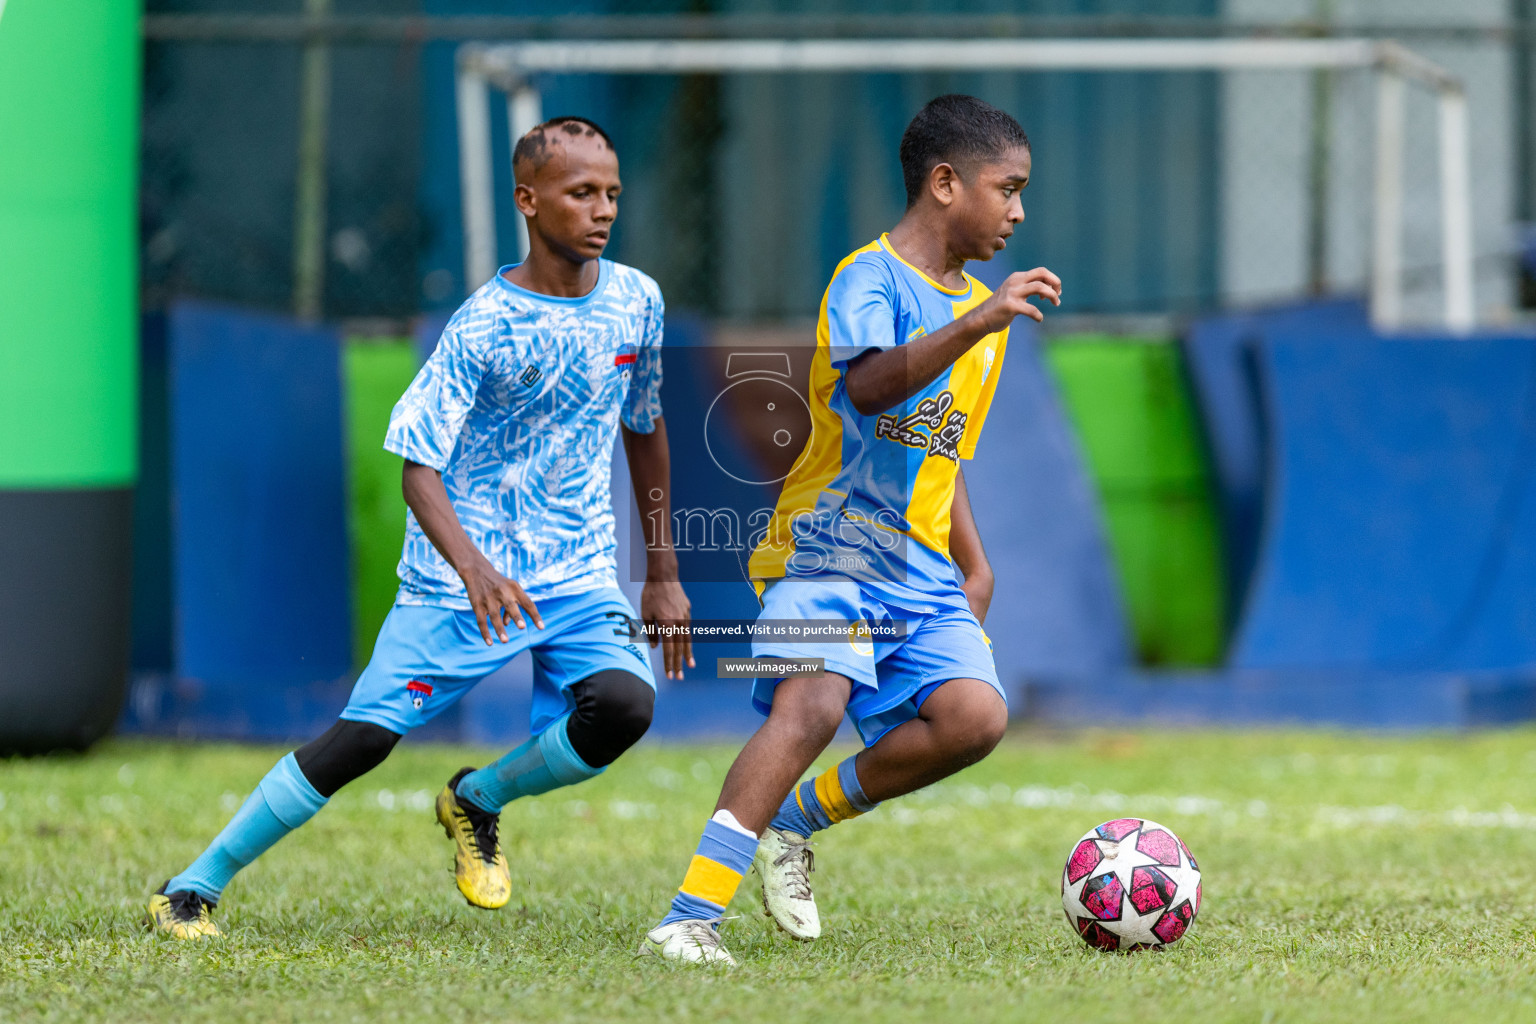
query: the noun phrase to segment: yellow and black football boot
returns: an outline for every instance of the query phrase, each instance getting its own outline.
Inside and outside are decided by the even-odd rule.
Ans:
[[[498,838],[499,815],[485,811],[458,797],[455,791],[457,783],[474,768],[465,767],[451,778],[436,800],[436,817],[456,847],[455,870],[457,887],[470,905],[486,909],[498,909],[509,901],[511,883],[508,863],[501,850]]]
[[[152,930],[178,939],[189,940],[218,937],[222,934],[212,917],[212,911],[217,904],[207,900],[195,891],[183,890],[167,893],[163,884],[150,899],[147,907],[145,923]]]

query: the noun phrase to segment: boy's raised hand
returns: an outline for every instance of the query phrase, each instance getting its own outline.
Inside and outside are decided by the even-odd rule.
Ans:
[[[1032,297],[1047,299],[1054,305],[1060,306],[1061,280],[1044,266],[1029,271],[1010,274],[993,294],[976,308],[974,314],[987,326],[987,333],[996,333],[1008,327],[1016,316],[1023,315],[1038,321],[1043,321],[1043,312],[1028,301]]]

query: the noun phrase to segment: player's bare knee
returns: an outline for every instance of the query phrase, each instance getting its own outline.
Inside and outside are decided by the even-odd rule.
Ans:
[[[1008,719],[1006,706],[999,700],[978,717],[973,748],[977,761],[990,754],[1002,740],[1007,731]]]
[[[807,746],[821,748],[830,743],[835,736],[843,714],[843,710],[821,702],[798,706],[792,713],[780,715],[780,724],[788,728],[797,739]]]
[[[934,723],[940,730],[943,744],[959,764],[971,764],[989,755],[1001,741],[1006,731],[1008,720],[1006,705],[1000,698],[969,701],[948,711],[946,715]]]
[[[820,685],[818,680],[814,682],[800,682],[793,686],[787,680],[775,695],[770,717],[806,746],[820,749],[830,743],[834,737],[846,710],[847,700],[846,688],[832,684]],[[822,678],[834,680],[840,677],[830,676]]]

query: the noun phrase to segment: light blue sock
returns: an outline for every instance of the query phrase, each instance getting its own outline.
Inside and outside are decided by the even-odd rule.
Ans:
[[[568,714],[553,723],[544,731],[489,765],[468,774],[461,779],[455,789],[456,795],[486,811],[497,813],[508,803],[521,797],[537,795],[586,780],[602,773],[607,767],[592,768],[571,747],[567,732]]]
[[[166,892],[193,890],[211,902],[217,902],[224,888],[239,870],[248,865],[285,835],[308,820],[327,802],[302,774],[293,753],[289,753],[265,776],[221,832],[195,861],[166,885]]]

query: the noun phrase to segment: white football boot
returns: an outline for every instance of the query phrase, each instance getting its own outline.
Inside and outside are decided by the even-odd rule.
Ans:
[[[721,944],[719,934],[708,920],[682,920],[655,928],[646,934],[637,952],[641,956],[655,956],[679,962],[702,964],[718,964],[735,967],[737,962]]]
[[[814,857],[807,837],[770,827],[765,830],[754,858],[754,865],[762,881],[762,901],[765,914],[773,919],[782,930],[797,941],[812,941],[821,935],[819,916],[808,876],[814,869]]]

